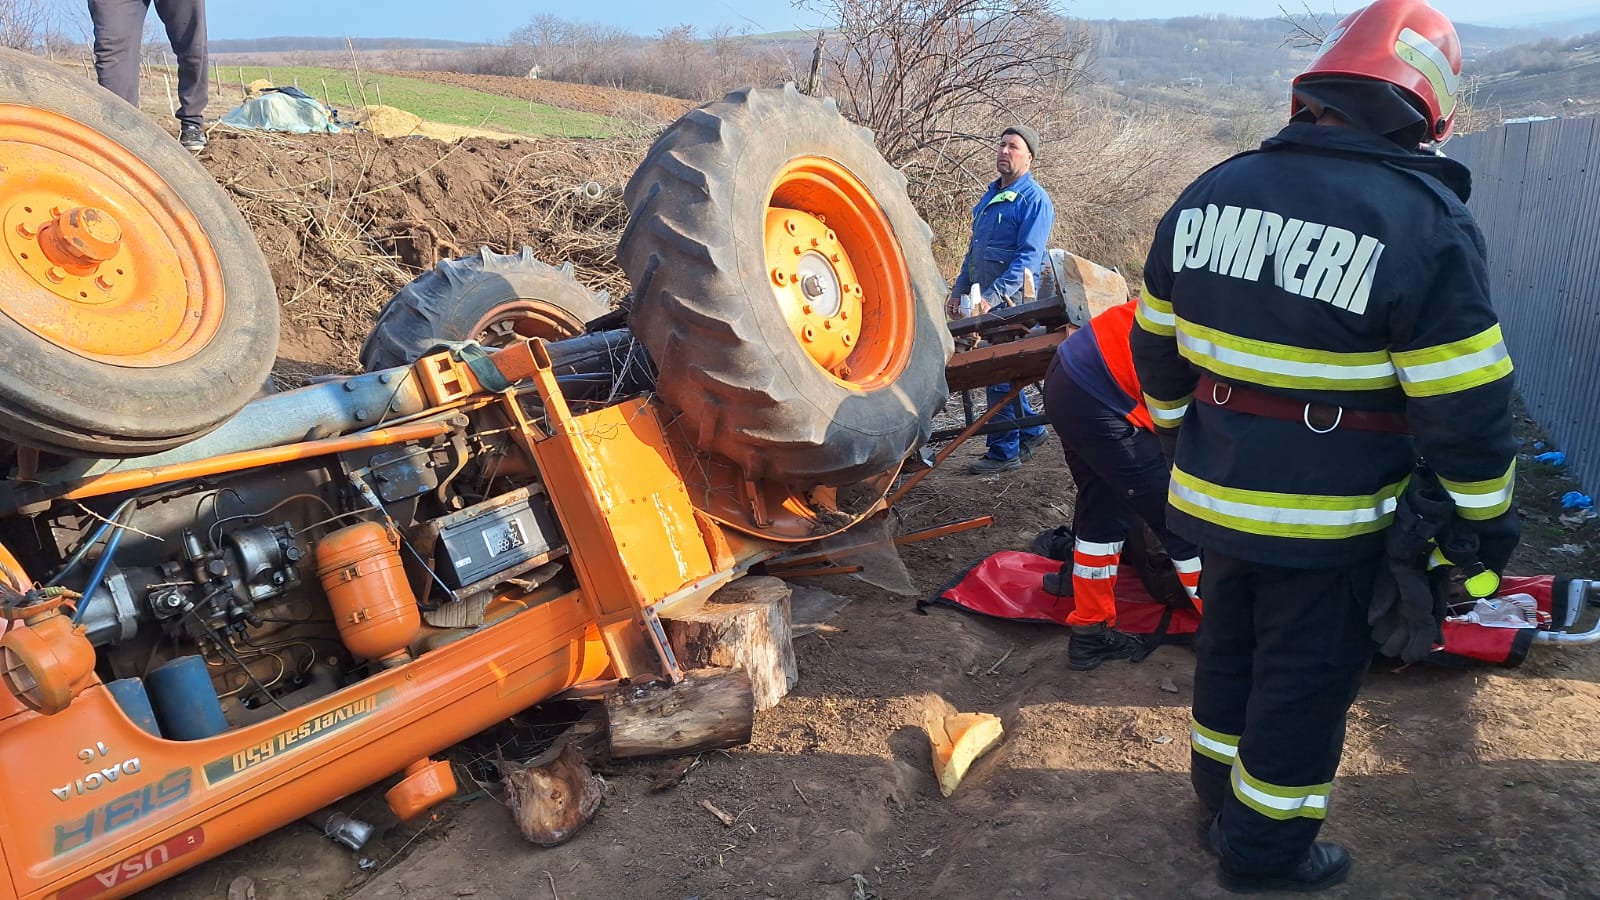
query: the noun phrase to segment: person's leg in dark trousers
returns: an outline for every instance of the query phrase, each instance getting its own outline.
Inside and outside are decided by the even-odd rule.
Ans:
[[[1022,458],[1024,445],[1033,446],[1047,433],[1043,425],[1034,425],[1026,428],[992,432],[986,436],[987,456],[992,459],[1005,460]],[[1024,391],[991,418],[991,423],[997,424],[1007,421],[1014,421],[1037,414]],[[1008,382],[986,387],[987,406],[992,407],[999,403],[1010,390]]]
[[[1192,776],[1203,803],[1214,798],[1218,766],[1233,741],[1233,756],[1217,822],[1223,874],[1249,876],[1288,873],[1307,859],[1327,812],[1332,781],[1342,754],[1348,709],[1357,694],[1374,650],[1367,615],[1377,559],[1331,569],[1292,569],[1260,565],[1208,552],[1202,589],[1208,603],[1197,643]]]
[[[154,0],[157,13],[163,23],[177,60],[178,104],[176,115],[181,124],[203,127],[204,114],[208,101],[208,48],[205,9],[205,0]]]
[[[136,107],[139,101],[139,74],[143,27],[150,0],[89,0],[88,6],[93,26],[93,44],[97,80],[100,85]]]
[[[1196,545],[1167,529],[1165,515],[1170,474],[1157,436],[1141,429],[1084,391],[1067,373],[1052,360],[1045,382],[1045,405],[1052,425],[1064,445],[1071,444],[1075,452],[1118,499],[1125,516],[1129,511],[1148,523],[1173,560],[1194,558],[1200,554]]]

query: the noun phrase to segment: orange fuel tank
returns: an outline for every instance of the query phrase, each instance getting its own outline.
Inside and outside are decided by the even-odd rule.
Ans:
[[[318,573],[346,648],[358,656],[395,663],[406,657],[406,648],[420,630],[421,620],[415,596],[406,579],[394,534],[383,524],[364,522],[341,529],[324,538],[316,547]]]

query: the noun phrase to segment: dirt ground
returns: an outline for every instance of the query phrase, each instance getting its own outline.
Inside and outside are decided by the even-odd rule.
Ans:
[[[396,824],[380,797],[392,779],[348,798],[340,808],[379,826],[379,836],[360,855],[338,847],[304,825],[290,825],[147,892],[149,896],[200,900],[254,892],[255,898],[629,898],[1221,897],[1197,838],[1199,819],[1186,779],[1192,652],[1165,646],[1140,665],[1113,663],[1086,674],[1065,669],[1066,634],[1059,628],[991,621],[940,608],[919,614],[915,603],[990,551],[1026,548],[1034,533],[1065,521],[1072,507],[1070,480],[1053,442],[1019,471],[982,479],[962,474],[981,447],[965,448],[897,507],[904,531],[993,513],[994,526],[904,548],[913,596],[898,595],[849,577],[815,583],[852,601],[826,628],[796,641],[801,681],[780,706],[759,716],[750,746],[705,755],[676,787],[653,791],[660,763],[606,768],[606,803],[595,820],[566,846],[543,850],[525,843],[489,788],[476,789],[464,775],[481,771],[482,746],[453,751],[466,794],[421,823]],[[1349,738],[1326,835],[1354,848],[1357,868],[1335,897],[1562,897],[1600,894],[1600,817],[1600,649],[1538,648],[1518,670],[1374,669],[1350,719]],[[218,134],[202,160],[238,202],[261,239],[286,317],[280,380],[348,368],[375,311],[389,293],[445,255],[531,243],[549,261],[573,260],[590,286],[625,291],[610,254],[627,215],[617,196],[644,143],[468,142],[452,146],[364,137],[268,138]],[[1530,462],[1521,484],[1530,537],[1517,559],[1519,571],[1599,576],[1595,524],[1563,525],[1555,498],[1572,485]],[[1007,736],[949,800],[939,796],[921,723],[928,707],[940,703],[1001,716]],[[602,173],[606,199],[586,206],[569,187]],[[735,817],[726,827],[701,805],[705,800]]]

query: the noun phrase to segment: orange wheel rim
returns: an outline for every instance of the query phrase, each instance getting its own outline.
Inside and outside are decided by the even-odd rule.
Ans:
[[[775,180],[768,200],[765,221],[765,260],[769,284],[794,337],[815,364],[836,381],[850,388],[872,390],[895,382],[907,363],[915,330],[915,302],[907,266],[887,216],[872,195],[853,174],[834,161],[818,157],[800,157],[786,165]]]
[[[112,139],[65,116],[33,107],[0,103],[0,156],[6,160],[0,183],[0,312],[34,335],[80,357],[127,367],[160,367],[190,359],[215,336],[224,311],[222,271],[210,241],[188,207],[154,170]]]
[[[487,347],[502,348],[521,340],[537,337],[549,341],[572,337],[582,333],[584,324],[555,304],[532,300],[517,300],[498,306],[472,327],[473,339]]]

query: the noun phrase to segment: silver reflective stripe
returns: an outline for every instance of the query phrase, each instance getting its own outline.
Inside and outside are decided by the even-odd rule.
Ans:
[[[1486,493],[1462,493],[1445,488],[1457,507],[1470,508],[1490,508],[1505,504],[1510,499],[1514,490],[1513,485],[1506,488]]]
[[[1103,566],[1093,567],[1074,564],[1072,572],[1074,577],[1090,580],[1108,580],[1116,576],[1117,566]]]
[[[1199,573],[1202,569],[1201,561],[1199,557],[1184,559],[1173,559],[1172,563],[1176,571],[1184,574]]]
[[[1196,729],[1191,728],[1191,744],[1204,748],[1217,755],[1231,760],[1236,757],[1238,750],[1237,746],[1212,739],[1204,735]]]
[[[1138,312],[1151,322],[1168,327],[1176,327],[1176,316],[1170,309],[1163,311],[1158,309],[1142,295],[1138,304]]]
[[[1222,346],[1181,329],[1177,332],[1177,344],[1195,356],[1213,360],[1224,365],[1257,372],[1328,381],[1362,381],[1395,377],[1396,371],[1392,362],[1346,365],[1340,365],[1329,362],[1304,362],[1261,355]]]
[[[1147,403],[1147,407],[1154,421],[1164,424],[1175,425],[1181,422],[1188,409],[1188,403],[1169,409]]]
[[[1328,803],[1328,795],[1323,793],[1314,793],[1299,797],[1282,797],[1259,790],[1249,784],[1241,774],[1236,762],[1232,775],[1233,787],[1242,797],[1262,806],[1287,813],[1302,813],[1308,810],[1326,810]]]
[[[1075,553],[1091,556],[1111,556],[1120,554],[1124,546],[1124,541],[1108,542],[1093,542],[1080,539],[1075,541],[1074,549]]]
[[[1441,361],[1408,366],[1401,365],[1398,369],[1398,376],[1403,384],[1414,384],[1442,380],[1488,368],[1508,358],[1510,354],[1502,342],[1476,352]]]
[[[1174,478],[1169,487],[1171,495],[1178,497],[1195,506],[1228,516],[1272,524],[1324,526],[1344,526],[1375,522],[1393,513],[1397,505],[1396,497],[1382,497],[1377,506],[1350,510],[1321,510],[1292,507],[1269,506],[1226,500],[1201,493]]]

